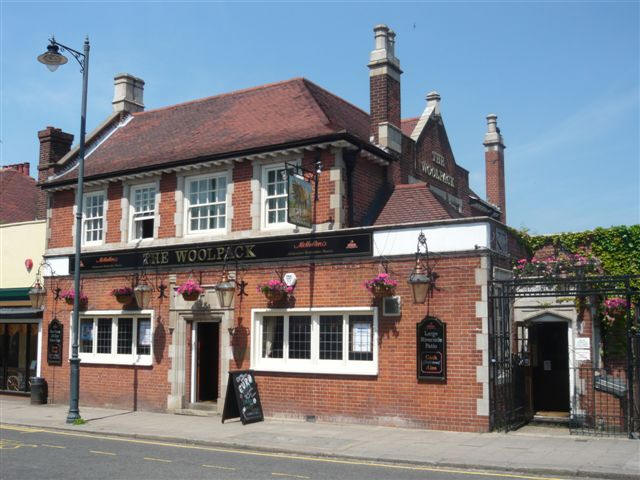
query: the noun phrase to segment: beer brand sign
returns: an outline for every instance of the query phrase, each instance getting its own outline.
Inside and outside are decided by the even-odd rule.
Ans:
[[[209,243],[186,246],[164,247],[94,254],[82,254],[81,259],[81,271],[90,271],[131,268],[157,268],[161,267],[211,265],[237,261],[241,263],[250,262],[299,258],[356,256],[372,256],[372,236],[371,232],[349,234],[318,234],[311,236],[300,236],[284,238],[249,241],[221,242]],[[70,255],[70,268],[73,272],[74,258]]]

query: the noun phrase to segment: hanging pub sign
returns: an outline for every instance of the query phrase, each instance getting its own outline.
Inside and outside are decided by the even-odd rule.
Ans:
[[[49,324],[48,330],[47,353],[47,361],[49,365],[62,365],[62,355],[63,333],[63,326],[55,317]]]
[[[426,316],[421,322],[417,324],[417,378],[420,380],[427,380],[446,381],[446,324],[434,317]]]
[[[229,372],[224,406],[222,416],[222,424],[227,419],[239,417],[243,425],[256,422],[263,421],[263,413],[257,386],[254,374],[252,370],[238,370]]]
[[[287,219],[288,223],[308,228],[312,228],[312,211],[313,207],[312,196],[312,185],[301,176],[296,174],[292,170],[288,170],[288,198]]]

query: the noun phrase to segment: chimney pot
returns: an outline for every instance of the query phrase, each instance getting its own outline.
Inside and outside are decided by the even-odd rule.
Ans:
[[[139,112],[144,110],[143,94],[145,82],[141,79],[127,73],[121,73],[114,76],[114,91],[113,106],[114,112],[120,112],[125,111],[131,113]]]

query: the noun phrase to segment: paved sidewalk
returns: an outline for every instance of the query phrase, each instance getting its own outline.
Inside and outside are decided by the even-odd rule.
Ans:
[[[640,478],[640,441],[621,438],[602,438],[559,435],[556,429],[528,429],[510,433],[463,433],[401,428],[345,424],[313,423],[272,419],[244,426],[238,421],[229,421],[222,424],[219,417],[201,417],[145,412],[137,412],[81,406],[81,415],[88,423],[78,426],[65,424],[67,405],[30,405],[29,398],[0,396],[0,423],[144,438],[180,443],[191,443],[293,453],[363,459],[374,461],[397,462],[453,467],[513,471],[547,475],[584,476],[599,478]]]

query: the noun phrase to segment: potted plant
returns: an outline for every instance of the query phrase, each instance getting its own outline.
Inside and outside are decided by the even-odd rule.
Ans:
[[[194,279],[189,279],[177,288],[177,293],[182,295],[183,299],[186,301],[193,301],[197,300],[204,290]]]
[[[258,285],[258,291],[264,294],[264,295],[271,303],[275,303],[281,301],[289,294],[293,292],[293,286],[289,286],[280,280],[270,280],[266,283]]]
[[[116,299],[120,304],[127,304],[131,302],[134,293],[132,288],[128,287],[121,287],[113,289],[111,293]]]
[[[75,293],[73,289],[68,290],[64,291],[59,296],[69,305],[73,305],[74,301]],[[88,301],[88,297],[81,292],[79,299],[79,305],[86,305]]]
[[[381,273],[372,279],[365,281],[364,287],[377,299],[394,295],[398,282],[394,280],[386,273]]]

